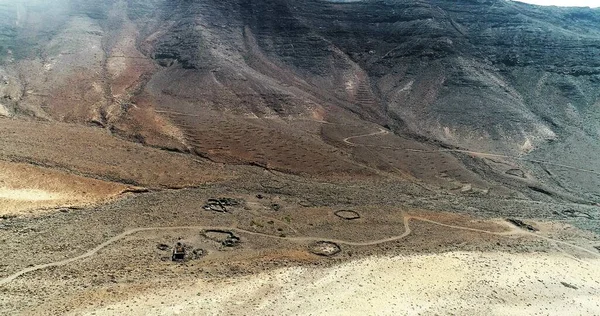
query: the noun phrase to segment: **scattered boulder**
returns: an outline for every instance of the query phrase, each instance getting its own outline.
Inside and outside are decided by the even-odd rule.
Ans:
[[[225,213],[227,212],[227,208],[225,206],[218,204],[207,204],[202,208],[208,211],[212,211],[216,212]]]
[[[600,245],[596,246],[594,248],[598,250],[600,253]]]
[[[341,247],[336,243],[328,241],[319,241],[309,245],[309,251],[314,254],[327,257],[333,256],[341,252]]]
[[[199,259],[205,255],[207,253],[202,249],[198,248],[194,248],[196,249],[192,249],[189,253],[189,257],[188,255],[189,260],[195,260]]]
[[[203,249],[199,248],[195,248],[180,241],[178,241],[172,248],[172,254],[169,260],[176,262],[186,262],[191,260],[195,260],[199,259],[207,253]],[[165,251],[169,250],[169,246],[165,244],[158,244],[157,247],[159,249]],[[164,256],[160,260],[167,261]]]
[[[222,243],[222,245],[226,247],[233,247],[237,246],[240,242],[240,238],[236,236],[232,235],[223,240]]]
[[[468,183],[470,184],[465,184],[460,190],[460,192],[464,193],[469,192],[471,192],[473,189],[472,184]]]
[[[281,209],[281,205],[279,204],[274,203],[272,204],[271,205],[271,209],[275,211],[280,211]]]
[[[524,222],[520,220],[516,219],[508,218],[507,221],[520,228],[522,228],[531,231],[538,231],[538,229],[529,224],[527,224]]]
[[[240,204],[240,201],[237,200],[232,198],[218,198],[220,199],[216,199],[216,201],[220,202],[222,205],[227,206],[236,206]],[[209,199],[210,202],[212,200],[215,201],[215,199]]]
[[[171,247],[169,245],[165,244],[159,244],[155,247],[158,247],[156,248],[162,251],[166,251],[170,249]]]
[[[562,285],[568,288],[569,288],[577,290],[579,288],[575,286],[566,282],[560,282]]]
[[[0,104],[0,116],[10,117],[11,116],[9,111],[8,110],[4,105]]]
[[[355,211],[351,210],[339,210],[333,213],[335,215],[340,218],[347,220],[353,220],[361,218],[360,214]]]
[[[203,209],[210,211],[221,212],[223,213],[228,212],[228,208],[226,207],[230,207],[240,205],[241,202],[238,200],[230,198],[210,198],[204,206]]]

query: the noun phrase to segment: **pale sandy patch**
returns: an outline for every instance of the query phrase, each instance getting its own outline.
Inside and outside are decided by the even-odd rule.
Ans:
[[[0,104],[0,116],[6,116],[6,117],[10,116],[10,113],[4,105]]]
[[[58,200],[63,198],[60,194],[41,190],[33,189],[17,189],[1,188],[0,186],[0,200],[31,201],[47,201]]]
[[[73,206],[80,206],[104,201],[120,194],[128,187],[124,185],[98,180],[70,174],[65,172],[26,164],[0,161],[0,215],[36,214],[56,207]]]
[[[126,301],[94,310],[78,311],[77,314],[92,315],[505,315],[600,315],[600,259],[575,260],[556,254],[524,254],[461,252],[450,253],[368,258],[327,268],[305,267],[284,268],[255,275],[216,282],[200,281],[171,289],[159,288]]]

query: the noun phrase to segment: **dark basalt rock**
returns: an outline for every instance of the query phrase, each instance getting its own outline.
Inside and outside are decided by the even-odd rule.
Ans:
[[[507,221],[520,228],[522,228],[531,231],[538,231],[538,229],[529,224],[517,219],[508,218]]]
[[[539,187],[533,186],[528,186],[529,189],[536,192],[541,193],[548,196],[554,196],[554,194],[546,190]]]
[[[579,288],[575,286],[566,282],[560,282],[563,286],[571,289],[577,290]]]
[[[237,200],[232,198],[210,198],[212,199],[208,199],[207,203],[204,205],[203,209],[211,211],[220,212],[224,213],[228,211],[228,207],[236,206],[240,204],[240,201]]]
[[[171,249],[171,246],[170,246],[166,244],[158,244],[157,246],[157,250],[158,249],[162,251],[166,251]]]

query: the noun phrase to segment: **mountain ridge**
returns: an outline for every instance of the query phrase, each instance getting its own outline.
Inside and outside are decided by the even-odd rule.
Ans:
[[[17,8],[18,23],[6,28],[3,47],[13,47],[22,38],[37,38],[38,45],[16,54],[4,48],[2,72],[7,82],[0,90],[4,115],[70,122],[107,128],[113,134],[148,145],[201,155],[218,161],[266,165],[288,172],[307,172],[310,164],[298,169],[294,156],[320,152],[313,164],[331,154],[332,161],[344,160],[322,128],[314,138],[315,126],[291,127],[288,121],[302,119],[358,126],[385,126],[399,136],[444,147],[550,161],[592,171],[600,167],[600,162],[583,158],[599,151],[600,125],[600,60],[594,57],[600,53],[600,10],[578,8],[551,8],[504,1],[366,1],[338,2],[311,0],[150,1],[107,1],[100,3],[84,0],[64,1],[46,16],[33,6]],[[277,150],[261,136],[255,141],[241,141],[247,133],[272,137],[282,144]],[[572,176],[562,187],[577,185],[589,191],[597,184],[596,180],[581,182]],[[296,152],[288,145],[300,141],[307,152],[281,157],[283,151]],[[53,21],[46,30],[40,31],[40,16]],[[541,171],[540,180],[551,185],[554,180]],[[50,17],[57,12],[71,12],[55,21]],[[238,128],[240,135],[229,134]],[[536,170],[535,164],[525,168]]]

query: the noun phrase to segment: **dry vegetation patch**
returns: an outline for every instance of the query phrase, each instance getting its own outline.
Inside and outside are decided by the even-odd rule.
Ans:
[[[0,119],[0,160],[6,160],[39,164],[48,167],[56,167],[91,177],[134,185],[152,187],[181,187],[194,186],[209,182],[224,180],[233,176],[232,170],[224,172],[223,167],[196,158],[190,155],[168,152],[134,143],[111,136],[106,130],[54,122],[50,123],[5,119]]]

